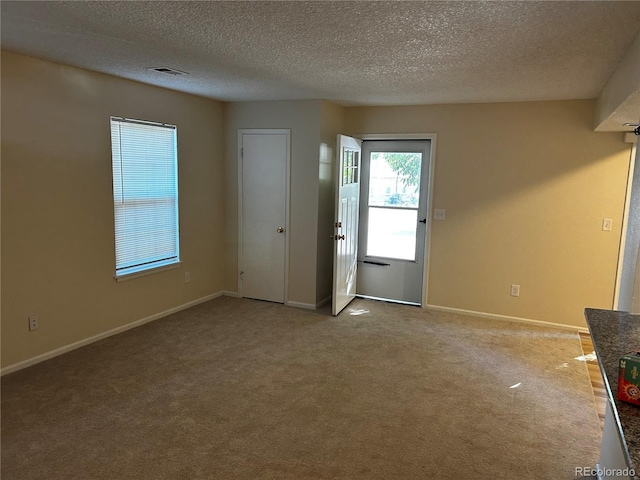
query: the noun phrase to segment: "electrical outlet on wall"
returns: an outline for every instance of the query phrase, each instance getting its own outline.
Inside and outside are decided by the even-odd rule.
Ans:
[[[184,275],[184,282],[185,284],[190,282],[190,272],[185,272]]]
[[[518,297],[520,292],[520,285],[518,285],[512,284],[510,290],[510,295],[514,297]]]
[[[28,318],[28,326],[30,331],[38,330],[39,326],[39,320],[37,315],[30,315]]]

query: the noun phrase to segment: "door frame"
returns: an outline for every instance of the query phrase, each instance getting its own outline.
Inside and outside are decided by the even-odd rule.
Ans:
[[[428,300],[430,253],[430,244],[433,210],[433,194],[436,152],[437,133],[405,133],[403,134],[356,134],[352,136],[363,141],[390,140],[426,140],[430,141],[430,158],[427,203],[426,210],[427,216],[427,220],[424,250],[423,281],[423,285],[421,299],[421,308],[428,308]]]
[[[243,134],[285,135],[287,148],[286,152],[285,179],[285,250],[284,258],[285,260],[284,271],[284,305],[288,305],[289,301],[289,268],[290,234],[290,201],[291,159],[291,129],[238,129],[237,159],[238,173],[238,219],[237,268],[238,299],[243,297],[241,274],[243,270],[242,262],[243,256],[243,233],[242,228],[243,222],[243,150]]]

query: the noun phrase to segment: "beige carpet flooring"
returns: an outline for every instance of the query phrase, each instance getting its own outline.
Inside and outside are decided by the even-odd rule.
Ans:
[[[573,480],[576,467],[595,465],[599,449],[600,431],[585,364],[573,359],[582,353],[577,333],[426,311],[421,308],[357,299],[338,318],[331,317],[326,310],[311,312],[248,299],[220,298],[3,377],[2,382],[2,480],[108,479],[412,479]]]

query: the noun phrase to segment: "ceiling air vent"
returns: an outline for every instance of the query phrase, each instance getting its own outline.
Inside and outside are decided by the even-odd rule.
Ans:
[[[159,66],[161,67],[151,67],[147,69],[149,70],[169,75],[178,76],[184,75],[188,75],[188,73],[171,68],[163,66]]]

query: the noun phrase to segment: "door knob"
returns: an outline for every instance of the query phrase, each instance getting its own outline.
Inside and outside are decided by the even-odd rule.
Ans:
[[[277,233],[284,233],[285,229],[282,227],[278,227],[277,229]]]

